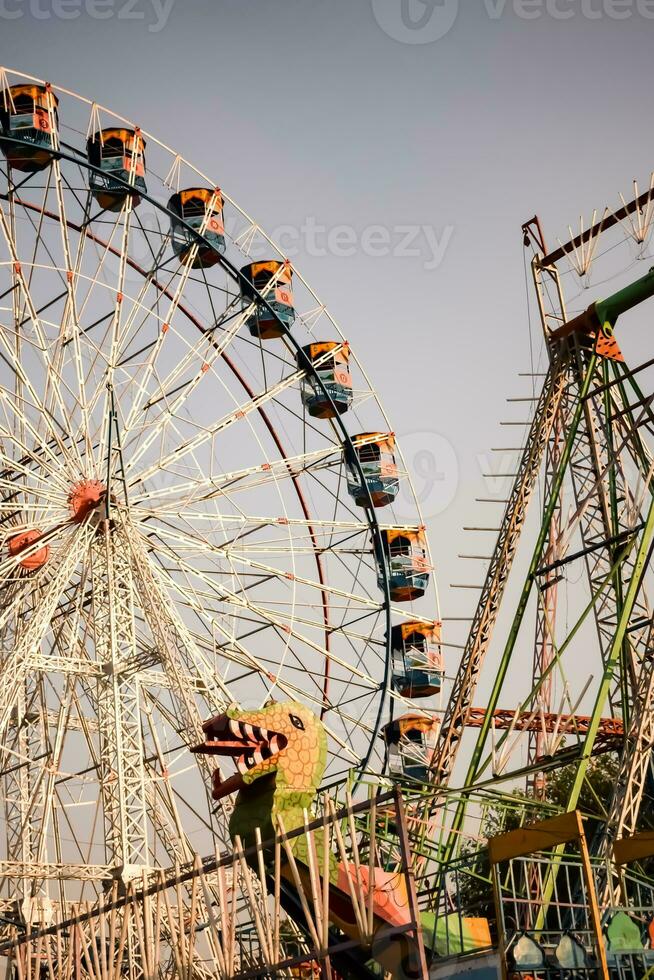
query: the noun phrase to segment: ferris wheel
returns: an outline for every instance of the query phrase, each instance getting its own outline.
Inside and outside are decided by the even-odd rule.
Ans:
[[[163,143],[97,104],[31,77],[4,70],[0,74],[0,569],[1,610],[0,745],[6,842],[0,905],[29,919],[36,904],[94,896],[106,881],[187,858],[212,834],[221,839],[224,814],[210,803],[202,760],[188,754],[205,718],[232,702],[258,707],[268,700],[301,700],[321,717],[329,736],[328,780],[335,783],[351,770],[381,772],[387,751],[380,733],[390,719],[433,706],[442,675],[438,605],[425,530],[392,429],[360,364],[322,303],[256,223],[209,179]],[[401,513],[393,508],[401,488]]]

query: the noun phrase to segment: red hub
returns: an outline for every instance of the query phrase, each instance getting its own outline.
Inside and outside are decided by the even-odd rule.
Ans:
[[[71,518],[74,522],[81,523],[91,512],[95,510],[104,502],[106,495],[106,486],[98,480],[82,480],[73,486],[68,495],[68,502],[70,506]]]

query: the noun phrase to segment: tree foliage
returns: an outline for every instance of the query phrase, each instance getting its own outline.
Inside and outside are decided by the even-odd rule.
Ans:
[[[576,770],[575,764],[547,773],[544,803],[550,805],[546,807],[532,797],[516,791],[510,799],[489,805],[483,817],[481,825],[481,837],[486,839],[519,827],[545,818],[553,812],[563,812],[567,809]],[[577,805],[585,819],[585,832],[591,851],[602,830],[615,789],[618,770],[618,758],[613,754],[604,754],[591,759]],[[471,843],[462,848],[461,856],[469,871],[458,874],[456,889],[460,908],[470,915],[480,915],[494,919],[494,908],[487,851],[483,844]],[[639,829],[654,829],[654,807],[645,799],[640,812]]]

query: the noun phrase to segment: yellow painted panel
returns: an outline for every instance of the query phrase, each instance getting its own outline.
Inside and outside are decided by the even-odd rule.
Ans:
[[[496,864],[547,849],[579,839],[582,831],[581,817],[578,811],[572,811],[561,815],[502,834],[489,840],[489,853],[491,864]]]
[[[623,838],[615,842],[614,847],[614,857],[617,864],[626,864],[636,860],[642,859],[654,856],[654,831],[643,831],[632,836]]]

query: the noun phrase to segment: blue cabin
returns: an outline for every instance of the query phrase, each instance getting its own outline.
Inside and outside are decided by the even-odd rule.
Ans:
[[[402,696],[413,699],[426,698],[439,693],[442,684],[443,668],[441,649],[441,623],[437,621],[430,623],[415,621],[409,621],[391,628],[391,646],[393,666],[393,686]]]
[[[421,782],[429,781],[431,764],[436,746],[439,727],[438,718],[414,714],[406,714],[384,726],[382,734],[387,747],[389,773],[395,776],[412,779]]]
[[[57,112],[58,100],[49,85],[22,84],[11,86],[3,91],[0,100],[0,146],[11,168],[27,173],[34,173],[43,170],[51,163],[57,144],[58,117]],[[1,136],[22,140],[22,145],[10,142]]]
[[[411,601],[423,596],[428,586],[431,567],[429,563],[426,538],[424,528],[410,529],[390,528],[381,531],[383,553],[389,579],[390,597],[393,602]],[[381,589],[384,584],[383,571],[378,562],[378,584]]]
[[[220,258],[226,251],[223,217],[223,199],[219,189],[211,190],[207,188],[188,188],[172,195],[168,202],[168,209],[172,212],[171,223],[172,248],[183,264],[190,263],[191,268],[208,268],[219,262]],[[205,242],[199,242],[185,225],[189,226],[203,236]]]
[[[302,382],[301,389],[302,402],[311,416],[323,419],[331,418],[346,413],[353,401],[352,380],[349,371],[349,348],[346,344],[329,341],[309,344],[302,349],[314,366],[315,373],[327,391],[327,396],[313,375],[307,374]],[[303,359],[298,356],[298,366],[303,367]]]
[[[145,142],[138,129],[107,128],[95,133],[87,141],[87,154],[89,163],[102,172],[89,171],[89,187],[94,197],[102,209],[114,212],[119,211],[128,197],[132,196],[132,206],[137,207],[141,200],[140,193],[146,193],[145,172]]]
[[[358,506],[367,507],[371,499],[373,507],[378,508],[386,506],[394,501],[399,491],[399,474],[394,452],[395,448],[395,438],[393,433],[360,433],[352,437],[352,444],[360,465],[363,477],[354,462],[346,456],[346,471],[348,491]]]
[[[255,301],[256,307],[246,321],[250,334],[263,340],[279,338],[291,327],[295,319],[294,299],[292,289],[292,270],[289,261],[268,260],[248,264],[241,269],[241,287],[243,308],[247,309]],[[266,301],[270,309],[259,301],[257,293],[261,295]]]

